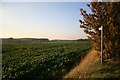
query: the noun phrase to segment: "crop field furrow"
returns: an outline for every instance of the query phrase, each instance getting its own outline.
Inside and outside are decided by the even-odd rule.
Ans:
[[[2,53],[3,57],[2,64],[2,80],[13,80],[24,79],[28,79],[33,80],[41,78],[62,78],[71,68],[75,66],[75,64],[81,60],[81,57],[83,57],[91,47],[91,43],[87,41],[83,42],[64,42],[58,43],[54,42],[44,43],[34,43],[28,44],[22,43],[2,44],[3,49]]]

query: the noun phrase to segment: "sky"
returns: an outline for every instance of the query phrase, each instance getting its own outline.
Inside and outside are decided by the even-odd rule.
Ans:
[[[1,31],[0,37],[5,38],[13,37],[14,38],[41,38],[58,39],[64,39],[71,40],[83,38],[87,38],[87,36],[84,32],[80,27],[79,19],[82,19],[82,17],[80,14],[80,8],[82,8],[88,11],[89,13],[90,9],[85,5],[89,3],[87,2],[2,2],[1,4],[0,2],[0,6],[3,5],[0,8],[0,14],[2,14],[2,16],[0,16],[2,23],[0,33]]]

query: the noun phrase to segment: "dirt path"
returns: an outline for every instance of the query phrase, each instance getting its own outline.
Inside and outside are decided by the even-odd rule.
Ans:
[[[95,51],[97,50],[91,49],[93,50],[89,51],[82,61],[73,69],[67,74],[63,77],[66,78],[86,78],[86,75],[90,73],[91,71],[91,67],[95,65],[94,64],[99,60],[99,52]]]

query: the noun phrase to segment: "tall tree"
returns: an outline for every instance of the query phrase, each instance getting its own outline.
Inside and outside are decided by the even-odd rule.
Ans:
[[[92,40],[93,44],[93,46],[96,50],[100,51],[101,35],[101,31],[100,29],[102,25],[104,27],[103,34],[104,34],[103,39],[104,37],[103,43],[104,43],[103,47],[104,51],[103,50],[104,54],[103,53],[104,57],[104,58],[115,59],[119,59],[120,57],[120,2],[92,2],[89,4],[86,5],[91,9],[91,13],[87,13],[85,10],[81,9],[80,10],[82,17],[83,15],[83,20],[79,20],[81,24],[80,27],[85,29],[84,30],[84,31],[87,35],[88,33],[88,38]]]

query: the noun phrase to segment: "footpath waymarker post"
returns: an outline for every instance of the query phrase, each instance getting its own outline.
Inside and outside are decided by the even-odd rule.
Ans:
[[[103,64],[103,55],[102,57],[103,53],[103,26],[101,26],[101,64]]]
[[[101,24],[101,64],[103,64],[103,26]],[[101,12],[102,16],[102,20],[104,17],[103,12],[102,14]],[[103,0],[98,0],[101,2],[103,2]],[[103,8],[102,9],[103,11]]]

